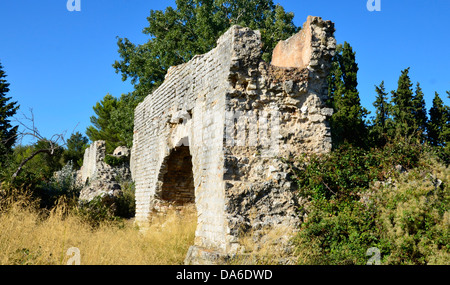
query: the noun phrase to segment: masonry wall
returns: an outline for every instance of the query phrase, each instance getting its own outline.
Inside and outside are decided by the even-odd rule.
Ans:
[[[233,26],[218,40],[216,48],[206,54],[194,57],[189,63],[170,68],[163,84],[135,109],[135,129],[131,163],[136,189],[136,221],[144,228],[156,211],[161,211],[179,196],[183,196],[184,190],[177,194],[174,178],[167,180],[168,173],[173,172],[173,151],[180,147],[188,147],[192,162],[192,170],[198,221],[195,242],[188,255],[189,262],[202,263],[212,251],[220,255],[238,252],[242,249],[239,240],[240,235],[249,229],[258,230],[263,228],[280,226],[295,230],[301,221],[296,212],[298,208],[295,183],[290,165],[280,158],[294,158],[303,154],[328,152],[332,147],[327,119],[333,112],[323,104],[327,94],[327,76],[336,43],[333,36],[334,28],[332,23],[317,17],[308,17],[301,33],[279,44],[282,48],[277,47],[272,64],[261,61],[261,39],[259,31]],[[301,60],[290,60],[285,58],[290,56]],[[298,62],[290,67],[289,62]]]
[[[157,211],[166,204],[162,196],[162,183],[167,166],[166,160],[172,149],[181,144],[188,145],[191,153],[195,189],[195,202],[197,206],[199,224],[196,235],[199,243],[208,246],[219,248],[226,244],[224,238],[226,234],[224,206],[223,156],[223,135],[225,100],[224,95],[229,87],[228,78],[231,60],[231,48],[234,35],[238,29],[236,26],[219,39],[217,48],[204,55],[197,56],[188,63],[170,69],[164,83],[152,94],[147,97],[135,110],[135,129],[132,153],[132,169],[136,187],[136,219],[139,224],[144,225],[150,220],[152,211]]]
[[[99,167],[99,163],[102,163],[105,157],[106,151],[106,146],[105,141],[95,141],[86,149],[84,155],[83,160],[83,164],[80,170],[81,174],[80,179],[81,179],[80,183],[85,184],[88,180],[92,180],[96,175],[97,171]]]

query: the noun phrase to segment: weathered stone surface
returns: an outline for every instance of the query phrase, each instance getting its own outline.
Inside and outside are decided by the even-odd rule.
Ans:
[[[336,41],[331,35],[334,31],[334,26],[332,22],[328,21],[321,21],[321,19],[317,17],[309,16],[301,31],[285,41],[281,41],[275,48],[273,52],[271,65],[282,67],[307,68],[308,66],[315,67],[319,66],[320,62],[319,57],[323,56],[319,53],[328,47],[334,50]]]
[[[106,149],[105,141],[94,141],[87,150],[86,148],[82,167],[79,172],[79,184],[84,186],[80,193],[79,200],[82,202],[88,202],[98,196],[107,197],[113,199],[122,193],[119,181],[131,180],[131,172],[128,163],[113,167],[105,163]],[[113,155],[117,157],[125,156],[129,156],[129,149],[125,147],[119,147],[114,151]]]
[[[89,180],[93,179],[96,176],[98,169],[103,167],[104,160],[106,152],[106,146],[105,141],[96,141],[91,144],[85,151],[83,160],[83,164],[80,170],[81,174],[80,179],[80,183],[85,184]]]
[[[249,230],[258,231],[268,227],[290,228],[293,233],[301,221],[297,211],[296,185],[289,165],[279,158],[295,157],[305,153],[325,153],[331,150],[330,130],[326,119],[333,113],[323,104],[327,93],[327,77],[335,47],[334,30],[333,24],[318,17],[309,17],[302,34],[288,40],[285,52],[301,59],[302,63],[292,67],[277,66],[264,62],[261,58],[261,37],[260,32],[234,25],[218,40],[216,48],[205,54],[196,56],[190,62],[170,68],[163,84],[139,104],[135,111],[133,146],[131,152],[131,167],[136,189],[136,222],[144,229],[156,211],[163,209],[164,205],[194,203],[197,209],[198,221],[194,246],[190,252],[187,263],[208,263],[204,259],[220,260],[216,255],[227,256],[243,251],[239,239],[241,234]],[[292,49],[288,46],[301,42],[302,49]],[[273,61],[283,57],[283,50]]]
[[[119,146],[114,150],[112,155],[118,157],[129,157],[130,155],[130,149],[124,146]]]

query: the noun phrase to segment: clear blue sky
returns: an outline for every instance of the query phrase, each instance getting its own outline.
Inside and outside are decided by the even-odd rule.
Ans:
[[[33,109],[36,125],[46,137],[66,131],[68,138],[74,130],[83,133],[90,124],[90,116],[94,115],[92,107],[108,93],[117,97],[132,90],[130,82],[121,82],[121,75],[115,73],[112,65],[118,58],[116,36],[129,38],[133,43],[144,43],[148,38],[141,32],[148,24],[146,19],[151,9],[158,10],[174,5],[174,1],[132,0],[81,0],[81,12],[69,12],[66,7],[67,0],[0,0],[0,60],[8,76],[7,80],[11,85],[9,95],[21,105],[20,111],[29,114],[29,108]],[[381,12],[369,12],[366,7],[367,0],[275,0],[287,10],[295,13],[295,25],[302,25],[309,14],[335,22],[336,31],[335,35],[338,43],[349,42],[356,52],[356,57],[359,68],[358,78],[360,95],[363,106],[373,111],[372,103],[375,99],[374,85],[378,85],[384,79],[387,91],[395,89],[401,70],[411,66],[410,77],[414,83],[419,81],[424,91],[427,108],[431,106],[435,90],[439,93],[446,104],[450,104],[445,92],[450,89],[450,37],[449,22],[450,0],[411,0],[405,1],[381,0]]]

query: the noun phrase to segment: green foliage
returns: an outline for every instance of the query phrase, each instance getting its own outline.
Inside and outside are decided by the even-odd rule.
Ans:
[[[117,102],[117,107],[111,111],[111,119],[109,123],[109,128],[116,132],[121,146],[125,146],[131,149],[133,141],[134,121],[134,111],[137,106],[143,99],[143,97],[138,96],[133,93],[123,94]],[[115,144],[115,148],[116,147],[120,145]],[[106,139],[107,145],[109,140]]]
[[[297,246],[298,262],[302,264],[365,264],[368,259],[366,253],[369,248],[376,247],[380,250],[383,264],[448,264],[450,260],[449,233],[450,219],[450,170],[434,160],[428,147],[408,141],[401,142],[388,142],[385,147],[368,150],[343,145],[327,156],[315,156],[308,160],[303,159],[298,171],[299,194],[303,201],[300,212],[305,218],[295,242]],[[398,163],[408,170],[405,174],[394,169]],[[442,183],[438,185],[438,178]]]
[[[111,127],[112,115],[113,111],[116,110],[118,103],[118,99],[111,95],[107,93],[102,101],[96,103],[93,109],[96,115],[97,116],[91,116],[90,120],[92,125],[87,128],[86,134],[91,141],[104,140],[106,141],[106,149],[107,153],[111,153],[116,147],[122,144],[122,143],[119,137],[119,132]]]
[[[48,182],[53,175],[54,172],[60,170],[64,165],[62,157],[64,150],[61,146],[56,146],[53,154],[51,154],[44,152],[38,154],[24,165],[23,170],[17,178],[15,183],[19,185],[21,183],[29,183],[34,184],[40,182]],[[10,176],[14,170],[16,170],[19,164],[25,159],[29,157],[38,150],[49,148],[49,141],[41,140],[30,146],[23,146],[19,145],[14,148],[14,154],[8,168],[8,175]]]
[[[382,248],[386,255],[383,263],[390,264],[415,264],[419,265],[432,264],[450,264],[450,174],[449,169],[430,160],[427,168],[433,170],[432,177],[427,170],[416,169],[398,179],[397,184],[379,189],[377,206],[378,210],[377,220],[378,226],[384,230],[380,232],[380,241],[383,241]],[[442,181],[439,185],[437,179]]]
[[[89,142],[88,138],[84,136],[81,133],[77,132],[73,134],[72,134],[70,138],[67,140],[67,149],[64,151],[63,156],[64,162],[67,163],[72,160],[73,164],[73,165],[76,169],[80,169],[82,165],[85,150],[88,146],[88,142]]]
[[[113,167],[115,167],[123,165],[124,163],[128,163],[129,159],[129,158],[124,156],[118,157],[110,155],[106,155],[104,159],[105,163]]]
[[[408,68],[402,71],[400,76],[398,80],[398,87],[396,91],[391,91],[392,97],[392,112],[394,124],[391,135],[393,137],[397,136],[407,137],[412,135],[416,130],[416,125],[414,115],[414,110],[413,99],[414,99],[412,87],[412,83],[409,76],[409,72],[410,68]]]
[[[429,112],[430,118],[428,125],[428,140],[431,145],[436,146],[444,146],[449,139],[445,137],[447,133],[449,120],[448,117],[448,107],[444,106],[443,102],[438,93],[436,92],[433,100],[433,104]]]
[[[391,134],[392,134],[393,122],[391,114],[392,106],[388,101],[388,94],[385,90],[384,82],[383,80],[379,86],[375,86],[375,90],[377,94],[376,99],[373,105],[376,109],[376,116],[372,121],[369,127],[369,145],[372,146],[383,147],[387,142]]]
[[[368,113],[366,109],[361,106],[360,101],[359,93],[357,89],[357,76],[358,66],[355,57],[355,53],[349,43],[345,42],[344,46],[340,45],[337,46],[336,54],[333,58],[332,65],[328,79],[329,83],[329,97],[328,104],[333,108],[334,113],[330,120],[332,136],[333,146],[337,147],[346,142],[356,146],[362,146],[366,145],[367,129],[364,120]]]
[[[367,150],[346,144],[335,150],[328,156],[322,156],[312,155],[308,160],[304,160],[297,175],[301,196],[311,196],[316,199],[326,198],[324,199],[347,197],[354,195],[359,191],[368,188],[371,182],[378,180],[384,181],[395,166],[400,165],[408,169],[416,167],[423,151],[422,146],[413,144],[406,141],[400,141],[396,142],[389,142],[383,149],[377,149]]]
[[[98,196],[88,202],[82,201],[77,209],[79,215],[92,226],[96,227],[105,222],[116,222],[121,223],[124,218],[126,219],[134,217],[135,213],[135,190],[133,182],[121,182],[122,194],[118,197],[111,197],[107,195],[103,196]]]
[[[424,100],[424,94],[420,86],[420,83],[417,83],[415,92],[414,96],[412,100],[413,110],[412,109],[414,120],[414,130],[415,128],[417,134],[420,138],[420,142],[424,143],[426,136],[426,132],[428,119],[425,101]]]
[[[271,52],[279,40],[284,40],[299,30],[293,23],[293,13],[286,13],[281,5],[276,5],[270,0],[247,1],[243,0],[176,0],[176,8],[168,7],[165,11],[157,10],[151,10],[148,18],[149,26],[142,31],[149,36],[148,42],[141,45],[132,44],[127,38],[118,38],[120,61],[116,61],[113,65],[117,73],[121,73],[124,81],[130,78],[135,87],[136,95],[142,97],[150,93],[152,89],[160,85],[163,81],[168,68],[188,61],[197,54],[203,54],[215,47],[217,39],[230,27],[235,24],[260,30],[263,43],[263,58],[270,62]]]
[[[51,207],[61,195],[69,194],[73,196],[72,189],[67,189],[62,186],[67,182],[55,180],[54,173],[62,169],[64,165],[62,157],[64,150],[61,146],[55,146],[52,154],[45,152],[40,153],[35,156],[24,165],[22,170],[12,183],[11,187],[27,189],[32,192],[34,198],[39,199],[42,207]],[[1,170],[1,176],[3,181],[11,181],[11,176],[17,169],[24,159],[28,158],[38,150],[50,148],[50,142],[45,140],[41,140],[30,146],[23,146],[19,145],[15,147],[6,167]]]
[[[78,199],[81,189],[81,185],[77,185],[76,181],[75,172],[77,170],[74,166],[73,162],[69,161],[67,164],[62,167],[62,169],[53,175],[48,182],[42,182],[36,189],[40,192],[38,192],[41,203],[41,207],[51,208],[63,197],[67,203],[73,202],[71,203],[75,204]]]
[[[133,182],[123,182],[121,183],[122,195],[116,199],[116,208],[115,215],[122,218],[133,218],[135,215],[135,210],[136,206],[135,201],[135,186]]]
[[[98,196],[88,202],[82,202],[77,209],[77,214],[93,227],[97,227],[104,222],[113,222],[119,220],[114,214],[115,210],[113,206],[113,203],[111,199],[104,199],[104,197]]]
[[[365,254],[367,249],[378,242],[377,235],[373,220],[374,210],[370,207],[366,207],[362,204],[356,201],[345,201],[320,199],[322,200],[314,200],[311,211],[308,215],[306,222],[302,225],[300,234],[296,238],[297,247],[298,263],[303,264],[330,265],[338,265],[365,264],[366,260]]]
[[[4,71],[3,72],[3,67],[0,62],[0,166],[3,166],[6,160],[7,156],[11,151],[12,147],[16,141],[16,137],[18,126],[12,126],[10,120],[11,117],[15,115],[19,107],[16,102],[9,102],[12,98],[5,95],[10,91],[9,86],[10,85],[6,80],[6,75]]]
[[[91,121],[92,125],[87,128],[86,133],[91,141],[104,140],[106,143],[106,153],[112,153],[116,147],[121,146],[131,147],[133,140],[134,118],[134,110],[138,103],[144,98],[138,96],[133,93],[124,94],[118,99],[109,94],[104,97],[102,101],[97,103],[93,108],[96,115],[91,117]]]

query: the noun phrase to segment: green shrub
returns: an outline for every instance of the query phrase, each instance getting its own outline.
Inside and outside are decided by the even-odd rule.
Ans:
[[[380,250],[382,264],[435,264],[450,263],[450,242],[449,238],[450,222],[449,196],[450,170],[429,156],[433,156],[426,146],[397,142],[387,144],[384,148],[378,149],[364,150],[346,145],[325,156],[313,156],[308,160],[304,158],[297,172],[299,194],[304,198],[300,212],[305,217],[295,241],[297,246],[298,262],[302,264],[366,264],[369,257],[365,255],[369,248],[375,247]],[[404,174],[394,169],[398,163],[408,170]],[[435,180],[431,179],[430,174],[435,175],[442,182],[438,188]]]
[[[128,162],[129,158],[124,156],[118,157],[111,155],[106,155],[104,159],[105,163],[113,167],[115,167],[123,165],[123,164]]]
[[[450,264],[450,169],[440,164],[431,162],[429,169],[433,171],[433,175],[437,176],[441,182],[437,183],[428,173],[421,170],[414,170],[407,174],[402,176],[395,185],[390,185],[381,189],[377,194],[378,200],[377,205],[378,209],[377,222],[383,230],[380,234],[380,239],[384,241],[385,249],[388,254],[385,259],[386,264]]]
[[[114,202],[106,197],[97,196],[90,201],[82,201],[77,208],[77,214],[82,217],[85,222],[89,224],[93,227],[97,227],[103,223],[108,222],[113,222],[118,221],[121,219],[115,215],[115,207]]]
[[[116,208],[115,215],[124,218],[131,218],[135,216],[135,190],[134,183],[132,182],[122,182],[121,185],[122,191],[122,195],[116,199]]]
[[[121,185],[122,192],[120,196],[116,197],[111,197],[107,195],[102,197],[98,196],[88,202],[84,201],[81,202],[78,207],[78,214],[82,217],[94,227],[98,226],[104,222],[117,222],[121,223],[124,219],[128,219],[134,217],[135,213],[135,192],[134,183],[130,182],[122,182]]]

